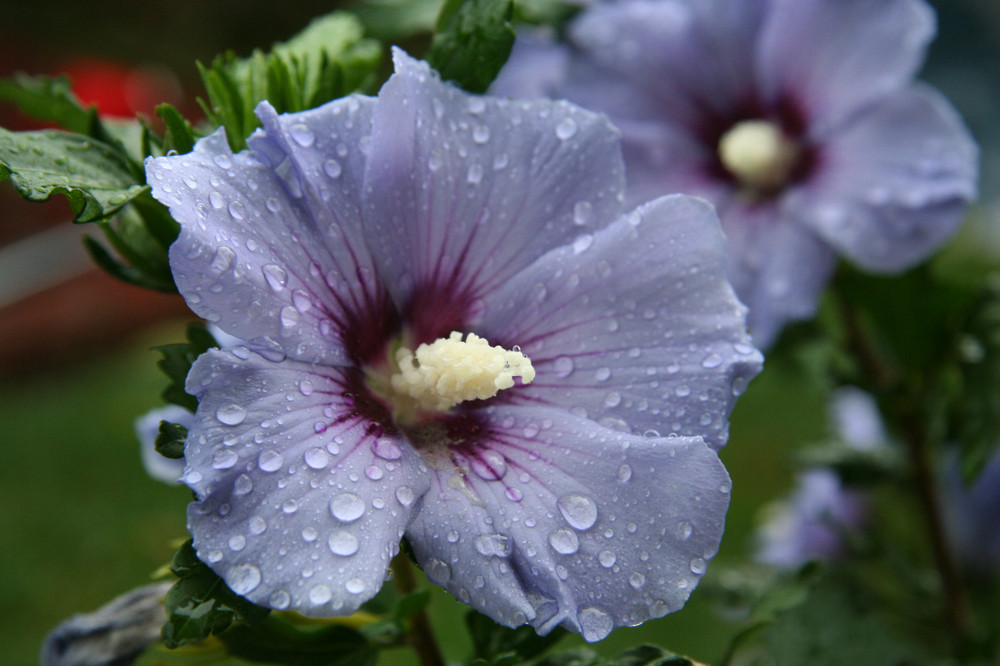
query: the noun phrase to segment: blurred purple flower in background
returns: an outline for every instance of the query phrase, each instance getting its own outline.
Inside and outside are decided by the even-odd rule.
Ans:
[[[1000,575],[1000,454],[995,454],[970,487],[964,484],[958,471],[957,459],[949,468],[950,473],[945,480],[945,492],[944,520],[952,546],[964,565],[982,574],[995,576]]]
[[[768,347],[788,321],[810,317],[840,255],[867,271],[897,272],[924,260],[954,232],[976,190],[978,150],[956,112],[938,92],[912,81],[936,28],[932,11],[922,0],[704,0],[636,0],[595,5],[575,19],[568,31],[569,49],[522,39],[494,87],[494,93],[534,98],[541,90],[605,113],[622,130],[630,200],[639,202],[665,193],[682,192],[704,197],[717,205],[730,248],[729,276],[739,296],[750,307],[749,324],[756,344]]]
[[[867,523],[870,502],[866,492],[846,488],[834,471],[823,468],[807,469],[797,476],[795,488],[787,499],[768,507],[765,522],[758,531],[756,559],[762,563],[781,568],[794,569],[814,560],[833,561],[844,554],[844,536],[861,531]],[[835,435],[847,445],[859,450],[871,450],[885,445],[888,440],[876,402],[871,395],[855,387],[845,386],[836,390],[830,400],[829,417]]]
[[[618,135],[604,118],[563,102],[514,102],[471,96],[440,82],[427,66],[396,51],[396,72],[376,98],[353,96],[307,112],[278,116],[266,102],[257,109],[264,126],[249,139],[250,151],[233,155],[220,132],[201,140],[191,154],[150,159],[146,167],[154,194],[183,226],[169,256],[177,285],[194,312],[247,343],[201,356],[189,375],[186,389],[201,401],[186,444],[184,482],[197,493],[187,515],[197,553],[238,593],[261,605],[319,616],[351,613],[380,589],[404,533],[428,578],[503,625],[530,623],[543,634],[559,624],[597,641],[616,628],[680,609],[719,546],[731,482],[715,452],[726,442],[729,410],[762,361],[745,332],[745,313],[725,279],[723,234],[713,211],[706,203],[683,196],[664,197],[621,216],[623,177]]]

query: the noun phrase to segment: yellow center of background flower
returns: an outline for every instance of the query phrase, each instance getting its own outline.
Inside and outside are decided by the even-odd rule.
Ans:
[[[745,187],[758,192],[772,192],[786,185],[798,161],[800,151],[798,145],[784,134],[780,128],[773,123],[763,120],[748,120],[736,124],[723,135],[718,146],[719,157],[726,169]]]

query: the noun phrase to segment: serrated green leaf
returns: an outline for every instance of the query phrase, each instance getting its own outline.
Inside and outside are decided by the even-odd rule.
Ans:
[[[485,92],[508,58],[515,39],[515,32],[510,22],[513,14],[513,4],[511,0],[447,0],[441,10],[436,28],[436,33],[426,57],[427,62],[440,73],[443,79],[454,82],[466,91],[477,93]]]
[[[92,137],[97,119],[95,107],[84,108],[72,92],[69,80],[65,77],[32,76],[19,72],[15,77],[0,79],[0,99],[8,101],[16,105],[21,112],[35,119],[54,122],[68,131]]]
[[[558,627],[545,636],[539,636],[532,626],[525,625],[512,629],[497,624],[489,618],[475,611],[469,611],[466,616],[466,623],[473,645],[474,657],[484,660],[488,664],[498,666],[507,662],[511,653],[522,661],[536,657],[563,638],[567,631]]]
[[[164,420],[160,422],[157,436],[154,443],[155,449],[160,455],[170,459],[179,459],[183,458],[184,452],[184,445],[188,432],[187,428],[179,424],[169,422]]]
[[[191,541],[187,540],[176,552],[170,564],[171,569],[179,579],[168,592],[164,600],[167,619],[162,632],[164,643],[169,647],[174,647],[222,633],[235,621],[253,625],[263,622],[271,611],[255,605],[236,594],[213,571],[198,560]]]
[[[162,396],[167,402],[181,406],[193,412],[197,407],[197,399],[184,391],[184,387],[186,378],[195,359],[210,348],[219,346],[204,326],[200,324],[190,324],[187,329],[187,342],[153,347],[161,353],[162,357],[157,363],[158,367],[165,373],[170,380],[170,384],[164,389]]]
[[[33,202],[44,202],[56,194],[63,194],[68,198],[77,223],[91,222],[109,219],[119,212],[128,202],[148,191],[148,187],[136,180],[126,158],[117,150],[100,141],[78,134],[51,130],[28,132],[11,132],[0,128],[0,181],[9,177],[21,196]]]

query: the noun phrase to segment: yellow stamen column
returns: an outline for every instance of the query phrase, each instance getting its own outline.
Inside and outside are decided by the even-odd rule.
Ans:
[[[444,411],[466,400],[491,398],[501,390],[514,386],[514,377],[520,377],[523,384],[531,383],[536,375],[529,359],[518,350],[507,350],[500,346],[490,346],[486,339],[469,332],[464,341],[460,332],[452,332],[448,338],[441,338],[430,344],[421,344],[414,352],[406,348],[399,348],[396,353],[398,372],[391,377],[392,388],[398,395],[410,397],[418,409],[424,411]]]

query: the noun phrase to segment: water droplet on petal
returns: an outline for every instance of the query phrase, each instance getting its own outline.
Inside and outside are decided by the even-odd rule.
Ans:
[[[212,273],[216,275],[220,275],[231,267],[236,256],[235,252],[231,248],[224,246],[220,246],[216,251],[209,268]]]
[[[508,468],[506,462],[502,454],[492,450],[488,450],[472,460],[470,464],[471,469],[481,478],[488,481],[494,481],[502,479],[506,475]]]
[[[244,421],[246,417],[246,410],[237,404],[219,406],[216,411],[216,417],[219,422],[225,425],[232,426],[238,425]]]
[[[263,517],[255,515],[251,517],[248,524],[251,533],[257,535],[261,534],[266,531],[267,527],[266,521]]]
[[[313,144],[315,137],[309,127],[304,124],[295,124],[289,130],[289,132],[294,141],[303,147],[307,147]]]
[[[343,522],[352,522],[360,518],[364,511],[366,506],[364,500],[352,493],[344,492],[332,499],[330,503],[330,510],[332,515],[339,520]]]
[[[258,466],[262,471],[269,472],[274,472],[280,469],[283,465],[284,461],[282,456],[276,451],[270,449],[266,449],[259,454],[258,459]]]
[[[238,460],[238,455],[233,449],[223,449],[216,452],[213,459],[212,465],[214,469],[222,470],[232,468]]]
[[[448,542],[453,544],[459,541],[460,535],[457,530],[450,530],[446,536]]]
[[[262,579],[260,569],[252,564],[242,564],[233,567],[228,570],[225,577],[226,582],[232,591],[240,595],[246,595],[258,587]]]
[[[490,139],[490,130],[488,126],[482,125],[477,125],[473,131],[473,140],[479,144],[484,144]]]
[[[318,447],[314,447],[307,450],[304,456],[305,462],[310,468],[318,470],[327,467],[330,461],[330,455],[326,450]]]
[[[573,220],[575,224],[582,226],[587,225],[592,220],[593,212],[593,207],[591,203],[587,201],[579,201],[574,205],[573,214]]]
[[[253,487],[253,481],[247,474],[240,474],[236,479],[234,483],[234,495],[239,496],[245,495],[252,491]]]
[[[557,505],[566,521],[574,528],[578,530],[586,530],[593,526],[597,518],[597,507],[595,502],[589,497],[576,493],[571,493],[563,496],[557,501]]]
[[[599,562],[603,568],[611,568],[615,563],[617,559],[615,553],[609,550],[604,550],[599,553],[598,558]]]
[[[309,591],[308,595],[310,602],[316,605],[320,605],[329,602],[332,597],[332,592],[329,586],[325,584],[319,584],[312,587]]]
[[[333,159],[329,159],[324,162],[323,169],[327,176],[333,179],[338,178],[342,172],[342,168],[339,162]]]
[[[241,551],[246,545],[246,540],[245,536],[241,535],[233,535],[228,541],[229,548],[235,552]]]
[[[567,555],[575,553],[579,548],[579,539],[573,531],[565,528],[560,528],[550,533],[549,538],[549,542],[552,548],[557,552],[561,554]]]
[[[278,590],[271,595],[268,602],[271,608],[278,610],[283,610],[288,608],[291,602],[291,598],[288,592],[282,590]]]
[[[718,367],[723,364],[723,359],[719,354],[711,353],[703,359],[702,366],[709,369]]]
[[[275,264],[268,264],[262,267],[262,271],[269,286],[274,292],[281,292],[286,286],[288,277],[286,271],[281,267]]]
[[[374,454],[386,460],[398,460],[402,455],[400,447],[390,438],[381,437],[376,439],[371,448]]]
[[[407,507],[413,503],[415,499],[415,493],[409,486],[403,485],[396,488],[395,494],[397,499],[402,506]]]
[[[329,537],[328,545],[332,553],[336,555],[346,557],[355,554],[359,548],[359,542],[357,538],[349,532],[342,530],[338,530]]]
[[[352,594],[361,594],[365,589],[365,584],[362,579],[356,577],[348,579],[345,583],[345,589]]]
[[[436,558],[430,558],[425,565],[425,572],[429,580],[439,585],[443,585],[449,581],[451,577],[451,569],[449,565],[443,561]]]
[[[633,572],[629,577],[629,582],[632,587],[636,589],[640,589],[645,583],[645,577],[642,573],[638,572]]]
[[[582,637],[588,642],[595,642],[603,639],[610,634],[614,627],[614,622],[612,617],[607,613],[599,609],[592,607],[582,609],[579,613],[577,617],[580,627]]]
[[[679,521],[676,527],[676,534],[678,539],[682,541],[687,541],[692,535],[693,531],[693,527],[691,523],[687,521]]]
[[[557,124],[556,129],[556,135],[561,140],[567,140],[571,138],[576,134],[578,127],[576,121],[571,118],[566,118]]]
[[[559,356],[553,363],[553,370],[557,377],[565,377],[571,374],[574,369],[574,362],[572,358],[565,356]]]
[[[474,544],[477,551],[482,555],[489,557],[494,556],[504,558],[510,557],[512,550],[511,538],[498,534],[491,535],[482,535],[476,538]]]
[[[624,464],[619,467],[618,474],[618,478],[623,484],[629,481],[632,475],[632,469],[628,464]]]
[[[690,568],[693,573],[700,575],[705,573],[706,569],[706,563],[704,559],[697,557],[691,560],[690,564]]]

